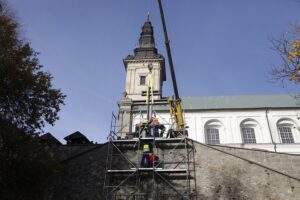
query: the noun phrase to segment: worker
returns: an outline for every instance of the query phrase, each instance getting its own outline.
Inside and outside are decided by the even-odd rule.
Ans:
[[[151,151],[151,147],[150,144],[146,143],[144,144],[143,145],[143,153],[141,161],[141,167],[148,167],[149,165],[149,155]]]
[[[150,125],[152,133],[152,136],[155,137],[163,137],[164,132],[165,130],[165,126],[163,124],[159,123],[158,118],[154,117],[152,117],[150,121],[151,124]],[[159,135],[159,131],[160,129],[160,133]]]
[[[151,128],[152,136],[155,137],[159,137],[159,133],[158,129],[159,123],[158,119],[156,117],[152,117],[150,122],[151,122],[150,126]]]
[[[150,130],[149,126],[150,122],[149,124],[148,120],[144,119],[143,121],[142,119],[142,123],[140,129],[140,135],[141,133],[140,137],[149,137],[150,135]]]
[[[149,167],[157,167],[157,166],[159,163],[159,157],[153,153],[150,153],[148,158],[149,162]]]
[[[140,136],[141,124],[140,122],[136,124],[135,127],[135,137],[139,138],[138,137]]]
[[[163,124],[159,124],[158,129],[160,129],[161,133],[160,131],[160,137],[163,137],[163,135],[165,131],[166,128],[165,127]]]

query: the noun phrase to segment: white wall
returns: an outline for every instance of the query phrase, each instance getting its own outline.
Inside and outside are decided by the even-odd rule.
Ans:
[[[266,149],[264,150],[274,151],[274,145],[272,141],[277,144],[275,149],[279,152],[300,153],[300,109],[270,109],[267,113],[265,109],[239,110],[217,111],[203,111],[193,112],[189,111],[184,114],[186,123],[189,128],[189,137],[199,142],[206,143],[205,134],[205,125],[210,122],[215,123],[219,123],[220,127],[219,129],[220,145],[227,145],[239,147]],[[295,144],[283,144],[276,125],[282,123],[288,123],[292,124],[292,131]],[[243,122],[247,123],[254,124],[255,130],[256,144],[243,144],[243,141],[241,131],[241,125]],[[163,113],[157,113],[157,116],[163,124],[170,124],[170,117],[169,113],[165,112]],[[140,115],[136,115],[133,120],[134,124],[140,121]],[[270,128],[269,129],[266,113],[268,114]]]

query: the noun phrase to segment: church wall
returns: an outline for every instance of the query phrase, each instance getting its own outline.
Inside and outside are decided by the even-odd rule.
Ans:
[[[300,109],[270,109],[266,111],[266,109],[254,109],[244,110],[237,110],[213,111],[214,110],[185,111],[184,115],[188,129],[190,138],[203,143],[207,143],[206,132],[205,126],[209,125],[219,127],[220,144],[224,144],[237,147],[266,149],[264,150],[275,151],[281,152],[296,153],[300,154],[300,122],[299,117]],[[294,140],[294,144],[283,144],[280,137],[277,126],[280,122],[285,123],[291,123],[293,127],[291,127]],[[240,126],[244,124],[249,124],[254,127],[256,140],[256,144],[244,144]],[[157,111],[157,116],[160,122],[165,124],[168,129],[170,122],[170,114],[167,112],[161,112]],[[140,121],[138,114],[133,121],[133,126]],[[266,115],[268,116],[268,121],[266,116]]]
[[[208,123],[213,120],[219,121],[221,126],[220,139],[221,144],[242,143],[242,139],[240,127],[241,123],[245,120],[252,120],[256,122],[256,137],[257,143],[271,143],[272,141],[266,117],[266,110],[241,110],[235,111],[231,111],[218,111],[220,112],[212,111],[186,112],[185,117],[188,125],[192,124],[192,127],[190,128],[191,138],[194,139],[196,132],[198,136],[200,134],[205,135],[204,125]],[[300,143],[299,130],[296,129],[299,127],[299,121],[296,114],[297,110],[270,110],[268,114],[271,131],[274,142],[281,143],[279,137],[276,124],[278,120],[285,118],[289,119],[295,123],[294,134],[295,143]],[[198,141],[205,143],[204,137],[201,137],[202,141],[197,138],[197,142]],[[201,123],[196,123],[197,126],[193,125],[196,121]]]

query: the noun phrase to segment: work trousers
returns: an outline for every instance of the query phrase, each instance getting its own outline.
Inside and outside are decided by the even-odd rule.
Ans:
[[[152,133],[153,137],[159,137],[159,132],[158,125],[151,125],[152,131]]]
[[[148,161],[149,156],[149,152],[144,152],[142,156],[141,163],[141,167],[148,167],[149,165],[149,159]]]

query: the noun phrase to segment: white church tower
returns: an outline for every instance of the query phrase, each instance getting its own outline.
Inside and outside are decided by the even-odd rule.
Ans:
[[[147,84],[148,82],[149,66],[152,67],[152,82],[153,96],[154,100],[160,100],[162,97],[162,90],[163,82],[166,81],[165,60],[163,56],[159,54],[155,46],[155,42],[153,28],[148,16],[147,20],[142,27],[142,31],[140,35],[138,47],[134,49],[134,55],[129,55],[123,60],[126,72],[125,90],[122,98],[119,102],[119,126],[118,135],[123,138],[131,133],[130,127],[131,121],[130,117],[131,115],[131,109],[133,102],[138,101],[145,101],[146,99]]]
[[[162,87],[163,83],[166,79],[165,68],[165,61],[163,56],[157,52],[155,45],[155,41],[154,37],[153,28],[149,19],[143,24],[141,35],[140,33],[139,46],[134,49],[134,55],[129,55],[123,60],[126,72],[126,77],[125,92],[127,93],[127,97],[132,99],[133,101],[138,100],[145,100],[145,94],[147,87],[147,76],[149,72],[148,66],[152,64],[153,70],[152,68],[153,84],[153,88],[155,99],[160,99],[162,94]]]

